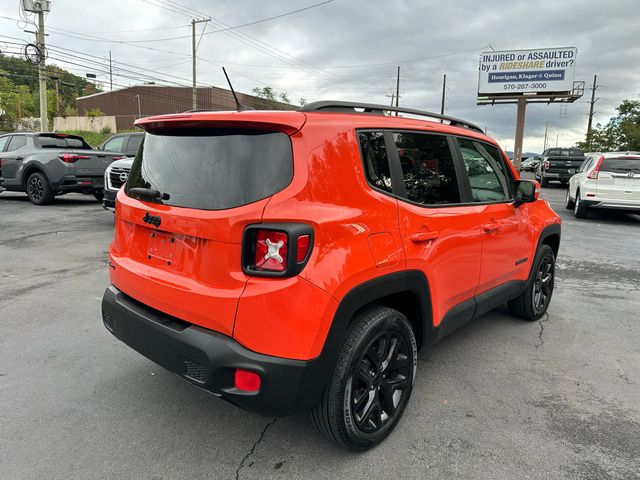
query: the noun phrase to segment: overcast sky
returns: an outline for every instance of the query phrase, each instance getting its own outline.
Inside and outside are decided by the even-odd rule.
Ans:
[[[446,113],[477,122],[506,149],[513,149],[516,106],[476,106],[479,53],[492,47],[497,50],[577,46],[575,78],[587,82],[584,98],[568,106],[563,116],[559,105],[528,105],[524,151],[541,151],[546,121],[552,143],[567,147],[584,138],[587,120],[589,88],[596,73],[599,85],[595,122],[605,123],[622,100],[640,98],[640,5],[637,0],[485,1],[372,1],[336,0],[291,15],[224,32],[216,30],[241,25],[318,4],[321,0],[267,2],[263,0],[177,0],[118,0],[102,1],[52,0],[47,25],[50,63],[55,63],[83,76],[85,72],[97,73],[99,79],[107,80],[105,59],[111,49],[116,75],[114,82],[122,86],[154,80],[158,83],[189,85],[191,80],[190,19],[201,14],[211,18],[200,41],[198,51],[198,84],[227,86],[219,66],[226,65],[236,89],[243,92],[268,85],[287,93],[292,101],[330,99],[388,103],[395,88],[396,67],[400,65],[400,105],[439,112],[443,73],[447,74]],[[32,41],[33,37],[22,22],[0,18],[0,34]],[[0,16],[19,18],[19,0],[1,0]],[[1,41],[16,41],[1,37],[0,50],[16,48]],[[179,4],[195,11],[188,15]],[[153,42],[128,43],[161,39]],[[201,33],[204,23],[197,26]]]

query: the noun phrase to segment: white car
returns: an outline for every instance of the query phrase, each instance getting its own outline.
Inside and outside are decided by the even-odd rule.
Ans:
[[[640,214],[640,152],[608,152],[606,153],[594,153],[588,154],[580,169],[570,179],[566,197],[566,209],[573,209],[576,218],[585,218],[590,209],[608,209]]]
[[[105,171],[104,179],[103,200],[102,198],[103,207],[107,210],[114,210],[115,208],[116,195],[121,186],[126,182],[134,159],[133,157],[128,157],[123,159],[112,162]]]

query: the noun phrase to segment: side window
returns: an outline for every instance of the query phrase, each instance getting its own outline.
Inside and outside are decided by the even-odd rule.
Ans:
[[[5,146],[10,139],[12,137],[8,136],[3,136],[5,137],[0,137],[0,152],[2,152],[3,151]]]
[[[359,132],[359,140],[364,164],[365,172],[368,181],[372,186],[392,194],[391,176],[389,164],[383,132]]]
[[[515,183],[507,169],[498,149],[490,145],[466,139],[458,139],[463,160],[469,179],[473,201],[481,203],[507,201],[513,198]]]
[[[133,154],[137,153],[138,150],[141,142],[142,142],[143,136],[141,135],[137,135],[135,136],[131,136],[129,137],[126,149],[129,152],[133,152]]]
[[[586,171],[590,166],[593,160],[593,157],[587,157],[578,170],[577,173],[580,173]]]
[[[104,148],[105,151],[114,152],[121,152],[123,149],[123,145],[125,138],[124,136],[117,136],[119,137],[114,137],[105,143]]]
[[[409,132],[393,133],[394,139],[401,165],[406,189],[406,198],[413,202],[426,205],[456,204],[461,202],[459,184],[456,174],[454,161],[446,136]]]
[[[20,135],[15,135],[11,137],[11,139],[7,148],[7,152],[13,152],[25,146],[27,142],[26,136]]]

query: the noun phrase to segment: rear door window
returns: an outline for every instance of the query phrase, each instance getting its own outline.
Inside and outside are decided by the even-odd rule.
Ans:
[[[498,148],[488,144],[467,139],[458,139],[463,161],[469,180],[473,202],[481,203],[504,202],[512,200],[515,192],[515,183]]]
[[[461,203],[460,187],[451,150],[446,136],[412,132],[395,132],[393,137],[399,158],[406,190],[406,199],[412,202],[430,206]]]
[[[133,155],[137,152],[143,138],[143,135],[137,135],[133,136],[129,136],[127,144],[126,149],[125,151],[130,154]]]
[[[229,209],[261,200],[283,189],[291,182],[293,174],[292,146],[289,137],[281,132],[254,130],[218,130],[213,129],[190,129],[162,130],[146,134],[144,143],[136,156],[126,186],[126,193],[132,195],[131,188],[146,188],[160,191],[165,197],[157,202],[168,205],[206,210]],[[147,202],[148,198],[139,197]]]
[[[118,136],[110,139],[104,145],[103,150],[111,152],[123,152],[123,145],[126,137],[122,136]]]
[[[26,136],[22,135],[13,135],[7,147],[6,151],[9,152],[13,152],[18,150],[25,146],[26,146],[27,141]]]
[[[4,150],[5,144],[6,146],[11,137],[9,136],[3,136],[5,137],[0,137],[0,152],[2,152]]]

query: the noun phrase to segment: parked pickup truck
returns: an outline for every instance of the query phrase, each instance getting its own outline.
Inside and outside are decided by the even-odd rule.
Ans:
[[[38,206],[51,203],[55,196],[71,192],[93,194],[100,202],[102,198],[104,171],[111,162],[123,158],[123,154],[95,150],[80,136],[55,133],[15,133],[0,136],[0,186],[9,191],[19,191],[27,193],[30,201]]]
[[[574,148],[552,148],[544,151],[542,155],[542,159],[536,168],[536,179],[542,187],[547,187],[549,181],[560,181],[564,186],[568,183],[570,178],[575,174],[585,160],[585,155],[580,149]]]

